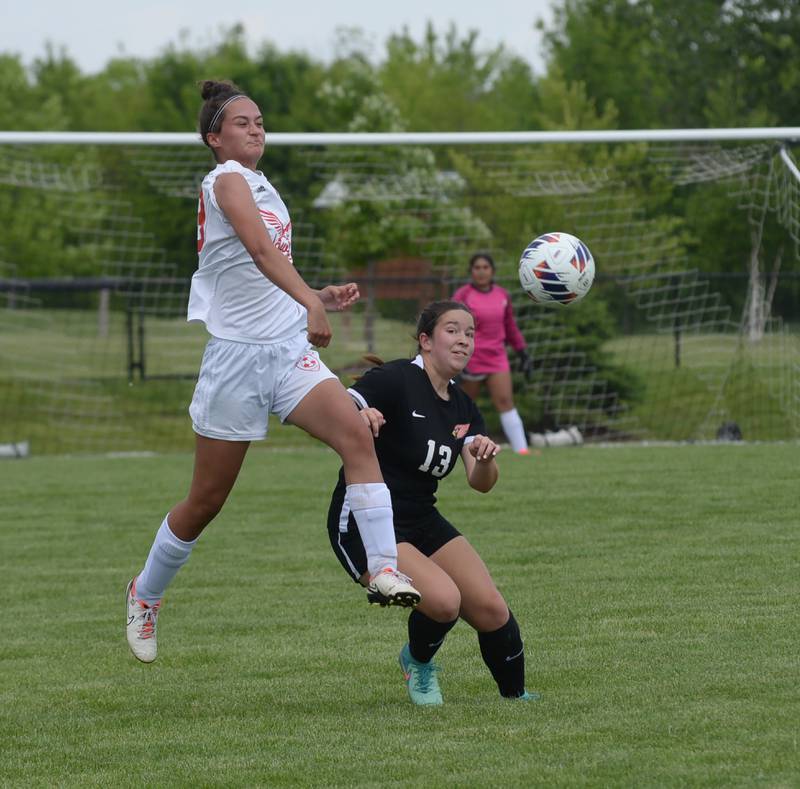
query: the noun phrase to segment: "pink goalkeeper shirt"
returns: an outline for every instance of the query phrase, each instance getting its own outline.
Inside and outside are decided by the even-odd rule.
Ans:
[[[494,283],[487,292],[480,291],[471,284],[467,284],[458,289],[453,295],[453,299],[467,305],[474,315],[476,327],[475,340],[475,351],[467,367],[468,371],[473,374],[485,374],[508,371],[510,367],[505,347],[508,343],[516,352],[526,347],[526,343],[515,322],[509,292]]]

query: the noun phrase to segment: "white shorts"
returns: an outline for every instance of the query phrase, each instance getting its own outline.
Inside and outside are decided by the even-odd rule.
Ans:
[[[205,437],[232,441],[250,441],[264,439],[267,435],[269,413],[275,413],[283,422],[307,394],[320,382],[337,378],[321,360],[303,332],[292,339],[274,344],[251,344],[213,338],[207,344],[189,411],[195,432]]]
[[[489,373],[473,373],[469,372],[465,367],[459,375],[460,379],[465,381],[476,382],[482,382],[488,379]]]

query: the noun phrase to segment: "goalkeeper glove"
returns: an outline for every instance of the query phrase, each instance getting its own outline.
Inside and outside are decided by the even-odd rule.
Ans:
[[[528,383],[531,379],[533,374],[533,362],[526,349],[523,348],[517,352],[518,361],[517,364],[517,371],[522,373]]]

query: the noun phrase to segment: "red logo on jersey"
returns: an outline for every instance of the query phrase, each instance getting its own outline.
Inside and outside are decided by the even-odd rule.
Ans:
[[[463,438],[467,433],[470,426],[470,422],[466,424],[459,424],[455,426],[452,432],[452,436],[457,439]]]
[[[296,364],[296,367],[301,370],[308,371],[315,371],[320,369],[320,363],[315,354],[307,353],[300,358]]]
[[[197,251],[200,253],[204,244],[205,236],[205,223],[206,217],[203,194],[201,189],[198,205],[198,219],[197,242]]]
[[[292,232],[291,220],[284,225],[276,214],[270,211],[263,209],[258,209],[266,226],[271,229],[270,236],[276,248],[292,262],[291,245],[291,230]]]

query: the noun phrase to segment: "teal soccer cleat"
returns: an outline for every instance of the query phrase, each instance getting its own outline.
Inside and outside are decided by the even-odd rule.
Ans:
[[[514,697],[507,697],[512,700],[517,701],[537,701],[541,700],[541,694],[535,692],[523,691],[523,693],[518,696]]]
[[[442,705],[443,701],[436,674],[439,669],[432,661],[425,663],[417,661],[412,657],[408,643],[400,650],[399,661],[406,683],[410,699],[416,705],[425,706]]]

